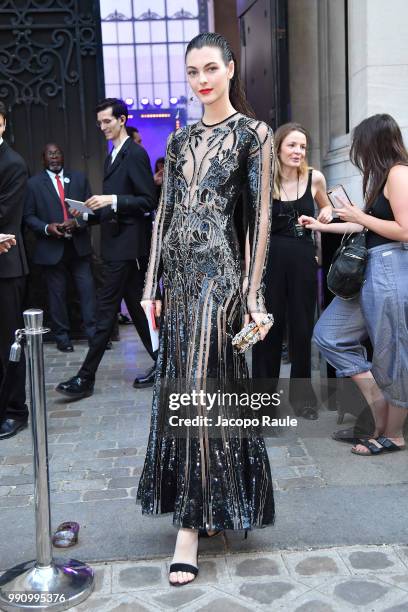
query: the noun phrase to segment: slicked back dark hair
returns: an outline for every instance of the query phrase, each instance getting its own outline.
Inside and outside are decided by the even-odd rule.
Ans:
[[[112,107],[112,115],[118,119],[122,116],[126,117],[126,122],[128,118],[128,108],[126,104],[122,99],[114,98],[107,98],[100,101],[96,107],[96,113],[107,109]]]
[[[185,55],[185,60],[192,49],[200,49],[207,46],[220,49],[224,64],[228,65],[230,61],[234,61],[234,75],[231,80],[230,85],[229,97],[232,105],[238,112],[250,117],[255,117],[255,113],[247,100],[240,80],[238,63],[228,41],[221,34],[209,32],[204,32],[193,38],[188,44]]]
[[[381,191],[387,179],[389,172],[393,166],[399,164],[408,165],[408,154],[404,144],[400,128],[392,116],[385,114],[377,114],[367,118],[354,128],[350,153],[350,161],[363,173],[363,191],[366,209],[370,208]]]

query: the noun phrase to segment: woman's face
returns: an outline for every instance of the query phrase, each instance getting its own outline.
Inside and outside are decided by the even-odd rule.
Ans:
[[[304,133],[297,131],[292,131],[282,141],[278,154],[279,159],[282,165],[294,168],[299,168],[301,164],[305,159],[307,147],[307,140]]]
[[[227,65],[224,63],[220,49],[216,47],[206,46],[200,49],[192,49],[188,54],[186,60],[186,68],[188,81],[192,90],[202,104],[212,104],[224,96],[228,97],[229,88],[229,84],[234,72],[234,62],[232,61]]]

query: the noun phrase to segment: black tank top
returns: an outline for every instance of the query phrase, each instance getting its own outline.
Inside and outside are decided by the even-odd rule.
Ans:
[[[389,201],[384,195],[382,191],[376,199],[371,207],[370,211],[372,215],[380,219],[390,221],[395,220]],[[366,242],[367,248],[370,248],[384,244],[396,242],[392,240],[384,237],[372,231],[368,230],[366,236]]]
[[[299,199],[291,201],[284,201],[277,199],[273,199],[272,220],[272,226],[271,233],[281,235],[292,237],[296,237],[294,227],[297,222],[298,216],[303,215],[314,216],[315,210],[314,201],[311,190],[312,180],[312,174],[313,170],[309,169],[308,183],[304,193]],[[306,238],[312,241],[312,232],[306,229]]]

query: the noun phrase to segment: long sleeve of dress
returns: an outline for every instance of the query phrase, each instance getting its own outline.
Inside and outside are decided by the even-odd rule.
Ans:
[[[272,213],[274,154],[272,130],[265,123],[259,123],[254,132],[255,143],[250,152],[247,163],[248,182],[247,191],[247,201],[249,226],[250,260],[247,296],[247,306],[248,312],[265,312],[263,280],[267,259]]]
[[[160,277],[162,244],[173,214],[175,193],[174,186],[174,174],[175,156],[173,152],[172,145],[174,134],[172,133],[169,137],[167,142],[165,164],[162,188],[159,204],[154,224],[152,238],[148,269],[146,275],[143,296],[142,300],[154,300],[156,295],[157,284]]]

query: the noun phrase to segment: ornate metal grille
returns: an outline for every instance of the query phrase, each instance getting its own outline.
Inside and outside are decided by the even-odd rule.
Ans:
[[[106,145],[95,125],[95,107],[98,99],[104,97],[103,68],[99,5],[99,0],[0,0],[0,100],[4,101],[9,110],[9,115],[5,137],[26,160],[32,175],[42,169],[41,152],[46,142],[56,142],[63,148],[65,155],[65,166],[86,172],[95,193],[100,192]],[[30,275],[27,302],[31,306],[42,307],[47,314],[47,293],[41,267],[32,266]],[[79,306],[70,287],[68,295],[73,337],[82,334]],[[32,249],[32,239],[29,234],[25,239],[29,255]]]
[[[67,160],[75,167],[90,171],[88,160],[99,151],[98,158],[102,155],[101,143],[94,127],[94,108],[97,98],[103,96],[99,2],[92,0],[0,0],[0,98],[9,107],[10,115],[6,136],[25,157],[32,171],[38,170],[41,164],[40,152],[46,141],[55,140],[64,148]],[[92,174],[100,178],[101,159],[97,159]]]

